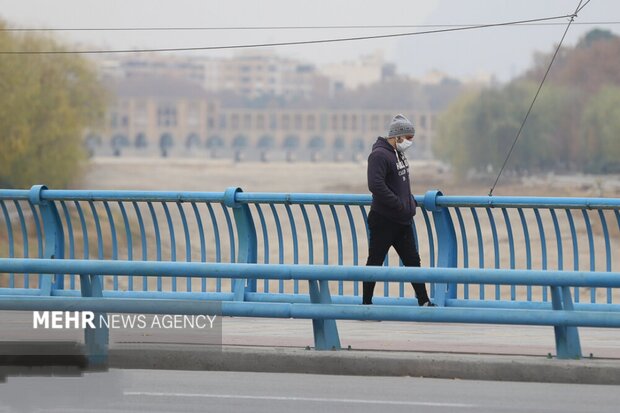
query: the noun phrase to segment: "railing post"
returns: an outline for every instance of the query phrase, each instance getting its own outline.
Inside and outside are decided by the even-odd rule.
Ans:
[[[442,268],[448,267],[453,268],[457,266],[457,245],[455,229],[449,211],[445,208],[437,206],[437,197],[443,195],[441,191],[435,190],[430,190],[424,196],[423,205],[426,210],[432,212],[437,236],[438,246],[438,250],[437,267]],[[439,284],[435,284],[435,295],[433,299],[436,305],[441,306],[445,306],[447,298],[456,298],[457,284],[453,283],[448,284],[443,283]]]
[[[312,319],[315,347],[316,350],[339,350],[341,347],[336,321],[332,319]],[[318,281],[316,280],[309,280],[309,293],[311,303],[330,304],[332,303],[331,297],[329,289],[329,284],[327,280]]]
[[[30,188],[29,199],[32,204],[38,206],[43,221],[45,245],[43,258],[52,259],[60,259],[64,258],[64,234],[61,220],[58,211],[54,202],[43,200],[41,196],[42,191],[49,189],[43,185],[35,185]],[[51,295],[52,289],[64,289],[64,274],[58,274],[54,276],[50,274],[41,274],[39,287],[41,291],[41,295]]]
[[[238,187],[228,187],[225,192],[224,201],[225,205],[233,210],[239,243],[238,254],[236,262],[241,263],[257,263],[257,237],[254,223],[249,206],[245,204],[238,203],[236,199],[236,194],[243,191]],[[235,301],[243,301],[246,290],[250,292],[256,292],[257,281],[254,279],[247,281],[247,288],[245,279],[235,279],[233,283],[233,291]]]
[[[576,326],[554,326],[557,359],[580,359],[582,355],[578,330]],[[572,295],[570,291],[570,287],[556,287],[551,287],[552,303],[552,308],[556,310],[573,311],[573,306]]]
[[[107,364],[109,337],[109,329],[106,324],[102,324],[101,320],[107,318],[107,313],[94,313],[94,320],[95,328],[86,327],[84,331],[85,345],[89,363],[90,366],[100,366]],[[103,285],[101,275],[80,274],[80,284],[82,297],[103,297]]]
[[[53,259],[64,259],[64,233],[58,210],[54,202],[41,199],[41,193],[48,188],[43,185],[35,185],[30,190],[29,199],[32,204],[38,206],[40,211],[43,222],[45,242],[44,258]],[[84,331],[85,344],[89,365],[94,366],[105,364],[107,360],[108,352],[109,332],[108,328],[100,323],[101,317],[106,317],[106,313],[95,313],[96,324],[100,327],[93,328],[87,327]],[[83,297],[102,297],[102,281],[99,275],[80,274],[80,284]],[[42,295],[52,295],[52,289],[64,289],[64,274],[55,274],[53,281],[51,274],[43,274],[41,278],[40,288]]]

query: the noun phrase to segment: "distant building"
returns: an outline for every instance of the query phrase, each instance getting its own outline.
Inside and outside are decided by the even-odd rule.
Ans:
[[[265,96],[271,96],[311,98],[317,96],[327,96],[329,89],[329,80],[312,65],[279,56],[270,51],[251,51],[242,52],[229,59],[215,59],[203,57],[191,57],[167,56],[156,54],[134,55],[118,58],[106,58],[98,61],[103,77],[117,79],[143,77],[171,77],[196,82],[209,92],[230,91],[250,99]]]
[[[347,89],[355,89],[360,86],[373,84],[384,80],[389,77],[396,76],[395,65],[385,62],[383,52],[378,50],[371,54],[361,56],[359,60],[346,61],[341,63],[335,63],[326,65],[321,68],[321,72],[327,76],[332,82],[333,88],[337,89],[340,87]]]
[[[192,81],[204,85],[208,76],[213,76],[213,72],[209,66],[203,61],[195,61],[190,58],[179,58],[179,56],[152,53],[148,54],[137,54],[119,57],[107,57],[96,61],[98,65],[101,73],[104,78],[112,78],[116,79],[148,77],[169,77],[182,79]]]
[[[328,83],[324,77],[318,73],[313,65],[302,63],[292,59],[283,58],[270,51],[259,51],[253,50],[240,53],[231,59],[221,60],[219,68],[219,89],[232,91],[246,97],[253,98],[264,96],[276,96],[312,98],[315,94],[322,95],[327,95]]]
[[[107,81],[108,88],[118,99],[109,107],[105,127],[99,131],[88,131],[85,137],[85,145],[92,155],[117,156],[182,156],[229,157],[257,159],[358,159],[367,155],[376,136],[384,134],[394,114],[394,110],[346,108],[334,109],[327,107],[316,108],[285,106],[257,108],[242,108],[223,105],[216,95],[188,80],[169,76],[128,76]],[[403,112],[415,122],[417,134],[412,154],[414,158],[432,158],[431,143],[434,130],[434,114],[426,111],[417,111],[413,108],[402,108]]]
[[[111,155],[136,154],[147,156],[153,156],[174,154],[188,154],[202,145],[202,141],[207,132],[209,119],[213,119],[217,111],[216,102],[210,101],[204,89],[192,82],[174,77],[138,76],[131,76],[127,78],[107,80],[106,85],[116,99],[108,109],[106,116],[106,124],[102,131],[89,131],[86,136],[86,147],[93,154]]]

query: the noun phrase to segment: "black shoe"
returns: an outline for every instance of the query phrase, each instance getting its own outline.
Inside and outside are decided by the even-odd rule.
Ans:
[[[420,306],[425,307],[436,307],[436,304],[435,304],[430,301],[428,301],[424,303]]]

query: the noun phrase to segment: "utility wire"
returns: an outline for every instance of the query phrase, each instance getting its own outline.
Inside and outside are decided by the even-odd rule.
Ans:
[[[592,0],[587,0],[586,3],[585,3],[580,7],[576,10],[576,13],[579,13],[583,8],[587,6],[587,4]]]
[[[479,23],[464,23],[462,24],[429,24],[407,25],[345,25],[323,26],[224,26],[202,27],[127,27],[73,28],[0,28],[0,32],[52,32],[75,31],[89,31],[93,32],[118,31],[196,31],[261,30],[311,30],[318,29],[322,30],[331,29],[379,29],[412,28],[447,28],[469,26],[479,26],[483,24]],[[619,25],[620,21],[589,21],[587,22],[574,22],[573,25]],[[552,26],[565,25],[565,23],[537,23],[515,23],[514,26]]]
[[[580,0],[575,12],[572,14],[561,39],[555,51],[533,99],[529,107],[513,142],[494,183],[489,192],[488,196],[492,196],[494,190],[505,167],[508,161],[519,138],[534,105],[545,81],[549,73],[553,63],[561,47],[566,35],[578,12],[581,11],[590,0],[589,0],[581,7],[582,0]]]
[[[60,54],[97,54],[120,53],[136,53],[159,52],[188,51],[203,51],[216,50],[239,49],[256,48],[280,46],[303,45],[354,41],[375,39],[392,38],[439,33],[443,33],[506,26],[537,22],[548,21],[567,18],[571,18],[575,15],[562,15],[551,17],[513,21],[498,23],[458,27],[424,31],[352,37],[315,40],[249,44],[216,46],[192,47],[166,48],[140,49],[95,50],[69,51],[71,50],[53,50],[31,51],[22,50],[16,51],[0,51],[0,55],[37,55]]]

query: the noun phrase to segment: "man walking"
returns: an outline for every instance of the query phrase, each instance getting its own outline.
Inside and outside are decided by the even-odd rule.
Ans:
[[[368,186],[372,194],[372,205],[368,216],[369,238],[369,253],[366,266],[381,266],[390,247],[393,246],[405,266],[412,267],[420,267],[420,258],[411,226],[416,210],[416,204],[411,193],[409,174],[409,165],[404,153],[412,144],[415,131],[413,124],[405,117],[399,114],[394,117],[390,125],[387,137],[379,137],[374,145],[368,159],[368,168],[367,172]],[[429,299],[425,285],[421,283],[412,283],[419,306],[435,306]],[[376,282],[363,282],[363,304],[371,304]]]

